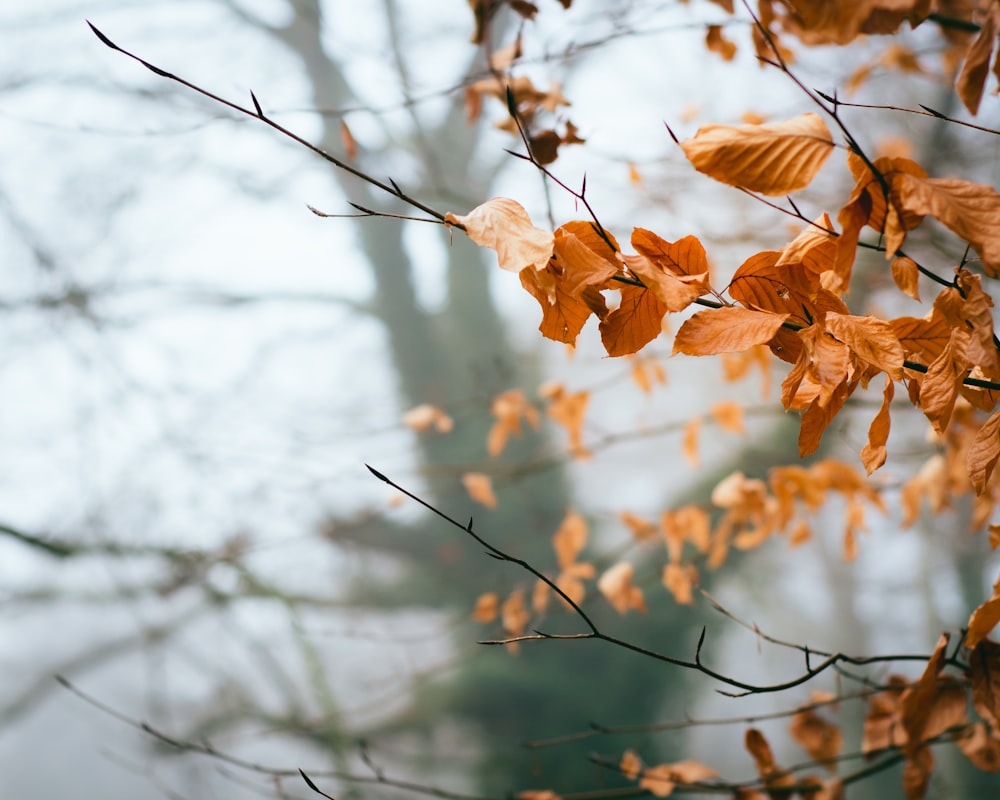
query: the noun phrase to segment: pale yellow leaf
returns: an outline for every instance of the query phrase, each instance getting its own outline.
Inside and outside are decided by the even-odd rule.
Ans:
[[[465,215],[446,214],[446,222],[464,225],[466,233],[472,241],[479,245],[497,251],[500,268],[517,273],[530,266],[540,269],[546,265],[553,252],[554,242],[554,233],[534,227],[526,210],[516,201],[505,198],[493,198]]]

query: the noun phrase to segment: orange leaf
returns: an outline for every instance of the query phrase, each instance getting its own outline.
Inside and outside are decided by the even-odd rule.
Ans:
[[[689,605],[693,603],[693,597],[694,577],[690,566],[685,567],[675,563],[669,563],[663,568],[662,580],[664,587],[673,595],[676,602],[680,604]]]
[[[673,778],[673,773],[669,765],[662,764],[644,769],[639,783],[639,787],[646,790],[655,797],[666,797],[673,793],[675,786]]]
[[[618,514],[618,518],[628,527],[636,541],[642,541],[656,537],[656,528],[654,524],[636,515],[626,511]]]
[[[505,631],[512,636],[518,636],[522,634],[530,621],[531,616],[524,604],[524,591],[518,588],[501,604],[501,624]]]
[[[1000,578],[993,586],[992,596],[975,610],[970,617],[965,644],[967,648],[975,648],[992,630],[1000,621]]]
[[[767,195],[783,195],[802,189],[811,182],[834,147],[830,132],[821,118],[816,113],[807,113],[782,122],[737,126],[711,125],[702,127],[693,138],[681,143],[685,154],[698,171],[724,183]]]
[[[673,352],[699,356],[746,350],[756,345],[770,342],[790,315],[761,312],[733,306],[700,311],[684,322],[676,336]]]
[[[497,507],[497,500],[493,491],[491,478],[487,474],[476,472],[468,472],[461,475],[461,480],[470,498],[488,508],[493,509]]]
[[[618,308],[609,313],[600,323],[600,331],[602,342],[609,356],[616,357],[636,353],[662,333],[663,318],[669,309],[657,296],[653,291],[640,287],[623,284],[621,290],[621,302]]]
[[[597,586],[599,590],[608,600],[619,614],[626,614],[630,609],[645,613],[647,609],[641,589],[633,585],[632,580],[634,573],[634,566],[628,562],[620,562],[604,572],[598,580]]]
[[[559,566],[564,571],[574,564],[579,553],[585,547],[588,536],[588,526],[583,517],[571,510],[566,515],[552,539]]]
[[[984,19],[977,37],[969,48],[963,67],[956,82],[956,91],[971,114],[976,116],[981,101],[989,71],[989,64],[997,33],[997,18],[992,9]]]
[[[602,317],[606,312],[603,296],[594,288],[588,287],[577,294],[572,294],[562,280],[562,274],[550,263],[540,270],[528,266],[519,273],[522,286],[537,300],[544,314],[538,330],[547,338],[572,345],[591,314],[597,311]]]
[[[590,454],[582,444],[582,430],[590,393],[586,391],[571,393],[566,392],[560,385],[555,393],[548,395],[549,405],[547,411],[549,418],[566,429],[569,435],[571,449],[574,456],[579,457]]]
[[[970,366],[964,354],[971,336],[966,330],[952,329],[951,337],[943,352],[930,364],[920,384],[920,406],[937,433],[941,434],[948,428],[959,390]]]
[[[588,286],[598,286],[607,283],[609,279],[620,271],[618,264],[592,249],[588,244],[572,232],[573,228],[568,225],[559,227],[555,232],[553,253],[562,272],[561,281],[566,291],[572,295],[577,296]],[[607,245],[601,240],[604,249],[608,250]],[[615,255],[611,252],[612,260]]]
[[[838,339],[843,342],[862,360],[884,371],[894,380],[901,380],[904,351],[890,325],[884,321],[871,316],[857,317],[828,311],[824,322],[826,329]]]
[[[934,179],[902,174],[898,181],[898,196],[900,205],[910,213],[932,215],[963,240],[969,242],[980,255],[984,271],[991,277],[1000,277],[1000,196],[992,187],[955,179]]]
[[[340,130],[341,141],[347,160],[355,160],[357,156],[357,144],[349,128],[344,120],[342,120]]]
[[[967,458],[967,464],[969,476],[977,495],[982,495],[1000,456],[1000,411],[997,411],[982,425],[968,451]]]
[[[439,408],[428,404],[422,404],[411,409],[403,414],[403,423],[408,427],[417,431],[427,431],[433,427],[438,433],[449,433],[453,428],[454,424],[452,418]]]
[[[534,227],[525,209],[515,201],[505,198],[494,198],[477,207],[465,216],[448,213],[445,218],[448,223],[464,225],[466,233],[474,243],[497,251],[500,268],[517,273],[530,266],[540,269],[545,266],[553,252],[554,238],[553,233]]]
[[[794,781],[794,777],[778,767],[775,761],[770,747],[762,732],[751,727],[745,734],[745,744],[746,748],[754,760],[758,773],[768,787],[777,787],[791,785]]]
[[[484,623],[488,623],[494,620],[497,616],[499,605],[499,599],[496,593],[492,592],[481,594],[477,599],[472,616],[474,620]]]
[[[518,389],[513,389],[502,393],[494,398],[491,404],[491,413],[497,418],[487,437],[487,452],[492,457],[499,455],[505,447],[510,435],[521,435],[521,418],[528,422],[532,427],[537,429],[541,425],[537,410],[527,400],[522,390]]]
[[[721,25],[709,25],[706,34],[706,46],[709,51],[717,53],[724,61],[732,61],[736,54],[737,50],[737,45],[723,36],[723,30]]]
[[[861,459],[869,476],[884,464],[886,459],[886,445],[890,429],[890,406],[894,393],[894,385],[891,379],[887,375],[883,396],[882,406],[871,423],[868,434],[868,440],[861,452]]]
[[[701,423],[700,417],[693,418],[685,425],[682,446],[682,450],[685,458],[692,467],[698,467],[698,441]]]
[[[623,754],[619,763],[619,769],[628,780],[635,780],[639,775],[643,767],[642,762],[638,755],[632,749],[627,749]]]
[[[709,412],[716,423],[722,430],[740,434],[745,434],[743,407],[739,403],[732,401],[724,401],[711,405]]]
[[[903,256],[898,256],[891,262],[891,273],[896,286],[905,294],[915,300],[920,301],[918,286],[919,273],[918,266],[913,259]]]

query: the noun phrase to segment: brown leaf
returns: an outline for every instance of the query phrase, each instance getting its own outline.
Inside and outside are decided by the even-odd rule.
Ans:
[[[625,511],[618,514],[619,519],[631,532],[636,541],[644,541],[655,537],[657,532],[654,524],[643,518],[630,512]]]
[[[967,453],[967,466],[970,479],[977,495],[983,495],[1000,455],[1000,409],[984,423],[977,433]]]
[[[859,357],[866,362],[884,371],[894,380],[902,380],[903,349],[888,323],[871,316],[860,317],[828,312],[825,319],[826,330],[843,342]]]
[[[973,116],[977,114],[989,72],[990,61],[997,34],[997,17],[992,7],[981,24],[979,33],[969,49],[962,69],[956,82],[956,91],[966,107]]]
[[[587,286],[604,287],[620,270],[612,251],[610,260],[607,256],[608,245],[598,238],[595,243],[593,235],[582,238],[574,233],[574,229],[584,233],[586,229],[581,230],[578,222],[559,227],[555,232],[553,254],[561,271],[561,280],[564,288],[570,295],[578,296]],[[595,245],[600,246],[600,250],[595,249]]]
[[[717,54],[725,61],[732,61],[737,52],[737,45],[723,35],[723,29],[721,25],[709,25],[707,29],[705,42],[708,50]]]
[[[548,394],[549,405],[547,411],[548,417],[558,424],[565,428],[569,436],[572,454],[577,457],[589,455],[582,442],[582,430],[590,394],[587,390],[574,393],[566,392],[559,384],[556,390]]]
[[[794,739],[810,756],[813,760],[825,762],[825,766],[831,773],[837,770],[836,758],[840,754],[843,742],[843,736],[840,728],[818,715],[814,709],[805,709],[795,712],[789,730]]]
[[[745,734],[745,747],[753,758],[759,775],[769,788],[774,788],[793,785],[796,778],[787,772],[779,768],[775,762],[771,749],[762,732],[751,727]]]
[[[712,355],[746,350],[756,345],[766,343],[773,339],[790,315],[756,311],[737,307],[723,307],[701,311],[695,314],[682,325],[675,338],[673,353],[680,352],[689,355]]]
[[[907,800],[921,800],[925,797],[934,763],[934,759],[930,747],[925,745],[920,747],[908,755],[903,770],[903,787]]]
[[[925,415],[940,436],[948,428],[959,390],[969,371],[970,365],[964,354],[971,337],[966,330],[952,329],[951,337],[942,353],[930,364],[925,375],[920,381],[920,405]]]
[[[984,724],[980,722],[975,724],[958,738],[956,742],[961,751],[977,769],[989,773],[994,773],[1000,770],[1000,740],[991,736]]]
[[[869,710],[864,723],[862,739],[862,753],[868,756],[891,747],[903,747],[907,740],[905,730],[902,725],[900,700],[907,682],[905,678],[891,675],[888,682],[890,688],[871,697],[869,703]]]
[[[984,271],[991,277],[1000,277],[1000,196],[992,187],[955,179],[934,179],[902,174],[892,191],[903,209],[912,213],[933,216],[963,240],[969,242],[980,255]]]
[[[861,452],[861,459],[869,476],[884,464],[886,459],[886,445],[890,429],[890,406],[894,393],[894,385],[890,377],[886,376],[886,380],[882,404],[871,424],[868,433],[868,440]]]
[[[911,258],[904,256],[896,256],[891,263],[891,273],[896,286],[905,294],[915,300],[920,301],[918,285],[919,272],[918,265]]]
[[[969,675],[973,705],[976,711],[994,732],[1000,732],[1000,645],[988,639],[983,639],[975,644],[970,655],[969,664]]]
[[[906,750],[909,755],[921,748],[923,742],[938,735],[953,725],[964,721],[966,701],[964,688],[954,679],[940,677],[950,634],[944,633],[940,637],[923,673],[915,685],[905,690],[900,698],[901,721],[907,736]]]
[[[472,241],[479,245],[496,251],[500,267],[508,271],[519,272],[528,267],[544,268],[553,252],[554,238],[553,233],[534,227],[525,209],[515,201],[507,198],[494,198],[476,207],[465,216],[448,213],[445,218],[448,223],[464,225],[466,233]]]
[[[978,646],[1000,621],[1000,578],[993,586],[992,596],[973,611],[969,621],[965,644],[966,648],[974,648]]]
[[[663,764],[644,769],[638,786],[656,797],[667,797],[673,793],[676,784],[673,778],[673,773],[669,765]]]
[[[618,308],[610,312],[600,323],[600,333],[603,344],[609,356],[616,357],[636,353],[663,332],[663,318],[669,309],[652,290],[640,287],[622,284],[621,289],[621,302]]]
[[[819,115],[810,112],[782,122],[739,126],[711,125],[702,127],[693,138],[680,143],[685,154],[698,171],[724,183],[767,195],[784,195],[801,189],[808,185],[819,171],[834,146],[829,130]]]
[[[493,491],[491,478],[486,474],[478,472],[466,472],[461,476],[461,480],[470,498],[488,508],[493,509],[497,507],[497,499]]]

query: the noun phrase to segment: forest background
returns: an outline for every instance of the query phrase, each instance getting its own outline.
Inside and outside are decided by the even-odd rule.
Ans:
[[[573,197],[505,150],[520,151],[503,98],[468,89],[492,80],[487,59],[524,29],[520,58],[493,66],[538,86],[538,119],[566,139],[551,170],[585,193],[607,229],[650,228],[671,239],[697,234],[723,276],[756,251],[781,248],[803,227],[771,207],[696,173],[663,126],[687,140],[705,123],[784,119],[813,108],[788,75],[757,63],[751,16],[708,3],[548,3],[530,24],[506,10],[491,18],[483,49],[469,44],[476,20],[465,2],[428,16],[418,4],[386,1],[363,12],[334,2],[10,5],[3,12],[3,151],[17,154],[0,180],[4,270],[3,593],[0,773],[10,796],[311,796],[295,769],[330,778],[330,793],[389,791],[359,784],[397,774],[422,786],[491,794],[531,788],[619,791],[618,759],[626,747],[652,764],[692,757],[727,775],[755,773],[742,725],[690,726],[687,718],[749,717],[809,701],[809,690],[842,691],[831,674],[777,707],[772,697],[722,698],[711,682],[596,642],[526,642],[516,655],[473,644],[503,631],[472,618],[477,597],[510,598],[524,578],[371,477],[364,462],[497,543],[547,571],[574,565],[588,582],[586,608],[618,634],[690,660],[706,625],[705,658],[740,681],[766,683],[801,669],[801,654],[767,646],[695,591],[690,606],[660,584],[666,551],[660,533],[642,538],[668,508],[711,505],[712,489],[737,469],[753,479],[797,458],[797,418],[779,408],[780,364],[760,359],[742,381],[728,381],[720,359],[672,359],[669,334],[630,360],[605,358],[596,330],[586,329],[574,353],[538,337],[538,305],[458,232],[396,219],[322,220],[307,210],[354,213],[346,201],[392,213],[410,213],[270,130],[166,81],[102,46],[82,16],[127,50],[249,107],[251,89],[267,116],[382,181],[386,175],[429,207],[462,214],[496,194],[517,198],[537,221],[581,218]],[[855,505],[833,501],[810,524],[810,542],[770,541],[699,577],[723,607],[784,640],[847,653],[931,653],[942,630],[960,630],[997,575],[986,534],[970,535],[970,501],[906,527],[898,490],[936,455],[919,412],[894,414],[890,465],[874,479],[887,508],[868,508],[854,559],[844,562],[844,517]],[[866,37],[841,48],[795,46],[794,76],[827,94],[966,117],[952,85],[961,62],[930,24],[894,38]],[[928,116],[858,109],[843,112],[853,134],[874,152],[908,153],[931,172],[996,186],[995,136]],[[559,564],[552,539],[567,519],[590,534],[580,559],[598,575],[626,559],[648,610],[618,614],[574,557]],[[884,258],[876,253],[856,264],[852,312],[922,315],[927,307],[902,305]],[[855,467],[881,392],[853,397],[811,463],[836,458]],[[275,769],[261,773],[168,745],[68,691],[54,676],[178,743],[201,743]],[[795,196],[803,207],[835,210],[851,190],[841,162]],[[947,274],[964,256],[945,230],[926,226],[906,242]],[[946,797],[988,780],[954,751],[939,764],[930,790]],[[782,764],[803,760],[786,720],[758,723]],[[487,438],[515,409],[524,430],[492,458]],[[860,701],[837,716],[854,753],[866,708]],[[863,783],[858,791],[899,792],[901,765]],[[587,737],[526,751],[520,742],[583,731]],[[574,619],[553,606],[545,624],[569,632]],[[996,127],[994,99],[987,94],[976,124]],[[631,729],[591,737],[591,723]],[[666,731],[637,729],[657,722],[679,723]]]

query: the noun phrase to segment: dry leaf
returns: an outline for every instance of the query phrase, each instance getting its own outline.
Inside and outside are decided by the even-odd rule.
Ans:
[[[499,608],[499,599],[497,594],[493,592],[489,592],[481,595],[477,598],[472,616],[474,620],[483,623],[488,623],[493,621],[497,616]]]
[[[408,427],[417,431],[427,431],[433,427],[438,433],[448,433],[453,429],[454,425],[452,418],[439,408],[429,404],[422,404],[411,409],[403,414],[402,421]]]
[[[628,562],[620,562],[604,572],[598,580],[597,586],[599,590],[608,600],[619,614],[626,614],[630,609],[645,613],[647,609],[641,589],[633,585],[632,580],[634,573],[634,566]]]
[[[818,172],[834,147],[829,129],[818,115],[810,112],[782,122],[740,126],[711,125],[702,127],[693,138],[681,143],[685,154],[698,171],[724,183],[767,195],[784,195],[801,189],[808,185]]]
[[[553,252],[554,235],[533,225],[526,210],[516,201],[505,198],[493,198],[464,215],[446,214],[446,222],[464,225],[466,233],[473,242],[496,251],[500,267],[508,271],[519,272],[527,267],[544,268]]]
[[[700,356],[743,351],[759,344],[766,344],[774,338],[789,315],[757,311],[731,306],[697,312],[682,325],[675,338],[673,353]]]
[[[493,509],[497,507],[497,499],[493,491],[491,478],[486,474],[478,472],[466,472],[461,477],[462,483],[471,499],[488,508]]]

